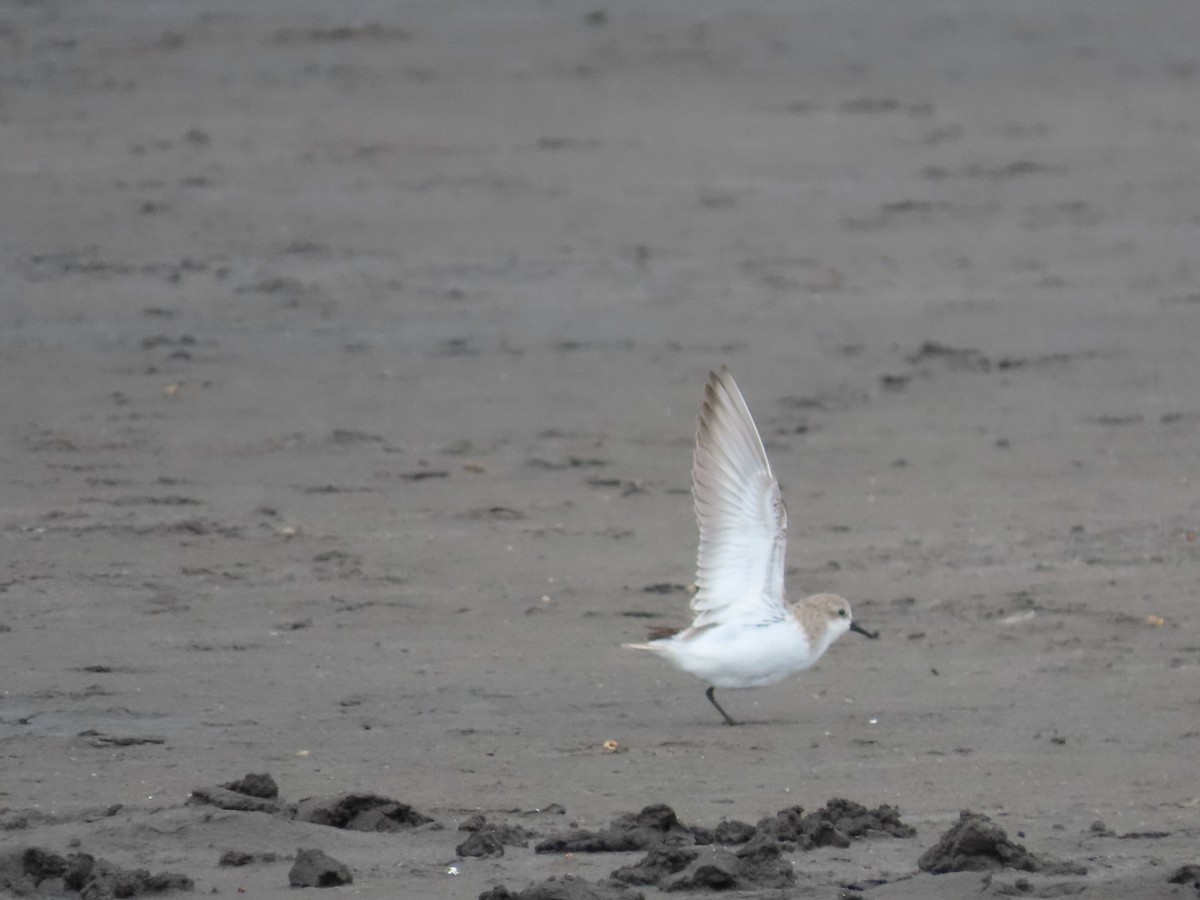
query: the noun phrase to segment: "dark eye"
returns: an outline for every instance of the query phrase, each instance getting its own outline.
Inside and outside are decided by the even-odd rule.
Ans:
[[[847,611],[843,608],[840,608],[837,613],[839,617],[844,617],[847,615]]]

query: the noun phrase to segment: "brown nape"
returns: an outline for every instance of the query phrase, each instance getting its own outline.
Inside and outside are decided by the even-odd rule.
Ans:
[[[657,640],[671,637],[678,633],[682,630],[669,626],[658,625],[649,627],[647,632],[648,640]]]

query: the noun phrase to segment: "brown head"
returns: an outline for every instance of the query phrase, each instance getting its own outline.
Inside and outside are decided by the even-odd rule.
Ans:
[[[790,605],[792,610],[811,636],[821,635],[825,637],[824,643],[826,647],[848,631],[853,631],[872,639],[878,638],[878,633],[867,630],[854,621],[850,604],[842,597],[832,594],[815,594]]]

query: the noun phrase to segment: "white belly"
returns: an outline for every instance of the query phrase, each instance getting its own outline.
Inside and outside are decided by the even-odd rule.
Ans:
[[[708,628],[688,639],[673,638],[663,642],[662,650],[680,668],[718,688],[748,688],[774,684],[814,664],[826,648],[811,646],[802,628],[794,620],[764,624],[729,624]]]

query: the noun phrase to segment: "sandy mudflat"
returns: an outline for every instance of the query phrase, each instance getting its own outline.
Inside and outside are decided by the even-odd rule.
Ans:
[[[538,841],[660,803],[700,829],[845,799],[895,807],[916,838],[868,836],[845,847],[786,845],[795,885],[760,885],[755,896],[941,898],[1009,893],[1116,898],[1195,897],[1167,877],[1200,857],[1200,613],[1200,8],[1192,1],[750,3],[189,3],[84,1],[0,6],[0,535],[0,854],[32,847],[192,878],[197,894],[294,896],[287,876],[298,848],[318,848],[347,865],[362,896],[457,898],[573,875],[595,885],[645,852],[534,852]],[[838,591],[881,640],[844,639],[804,678],[722,699],[744,727],[724,727],[694,679],[618,647],[655,622],[683,624],[696,543],[688,493],[693,425],[706,372],[724,362],[735,372],[763,431],[790,510],[792,592]],[[927,875],[916,863],[969,808],[1063,870]],[[359,833],[291,819],[288,804],[351,791],[393,798],[435,821],[389,833]],[[266,772],[280,788],[279,814],[187,804],[190,792]],[[457,857],[474,814],[533,833],[499,857]],[[227,849],[252,854],[241,867],[217,865]]]

